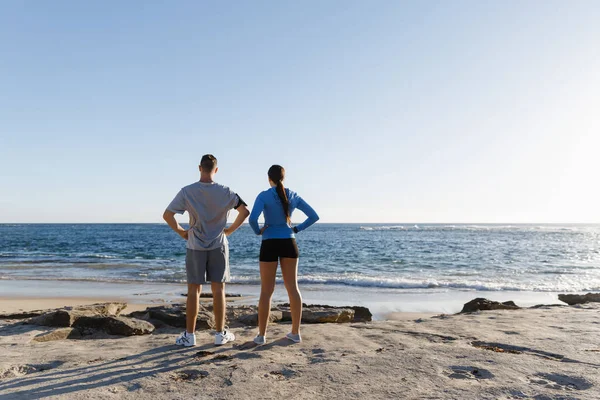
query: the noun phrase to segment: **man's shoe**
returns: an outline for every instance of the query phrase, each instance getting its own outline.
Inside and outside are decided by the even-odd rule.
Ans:
[[[235,340],[235,335],[231,332],[227,330],[222,331],[224,332],[219,332],[215,333],[215,345],[222,345]]]
[[[189,334],[186,330],[177,338],[176,342],[176,346],[177,345],[188,347],[191,347],[196,345],[196,338],[194,333]]]

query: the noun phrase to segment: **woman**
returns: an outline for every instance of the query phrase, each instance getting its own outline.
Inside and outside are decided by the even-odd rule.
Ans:
[[[254,342],[261,345],[266,343],[266,330],[271,308],[271,301],[275,286],[277,266],[279,260],[285,287],[288,293],[292,319],[292,331],[285,336],[296,343],[302,342],[299,330],[302,312],[302,299],[297,283],[297,273],[299,252],[295,239],[295,235],[315,223],[319,218],[316,212],[296,193],[284,187],[285,170],[282,166],[274,165],[267,171],[271,188],[260,193],[255,202],[249,218],[250,225],[257,235],[262,235],[262,241],[259,260],[261,280],[261,291],[258,309],[259,323],[259,334],[255,337]],[[295,208],[304,212],[308,217],[302,224],[292,227],[290,218]],[[265,222],[263,227],[259,229],[258,218],[263,212]]]

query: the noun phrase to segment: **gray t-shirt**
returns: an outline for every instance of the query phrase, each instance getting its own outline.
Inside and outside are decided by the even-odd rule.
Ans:
[[[210,250],[222,247],[228,243],[226,236],[223,231],[226,226],[229,211],[243,204],[246,205],[238,195],[225,186],[214,182],[210,183],[196,182],[181,189],[166,209],[178,214],[183,214],[186,210],[189,214],[189,220],[190,230],[188,235],[187,248],[194,250]]]

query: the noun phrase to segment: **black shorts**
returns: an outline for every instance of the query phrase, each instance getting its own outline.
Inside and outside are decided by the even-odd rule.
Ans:
[[[263,262],[277,262],[281,257],[288,258],[299,258],[299,253],[295,238],[288,238],[286,239],[271,239],[263,240],[261,246],[259,260]]]

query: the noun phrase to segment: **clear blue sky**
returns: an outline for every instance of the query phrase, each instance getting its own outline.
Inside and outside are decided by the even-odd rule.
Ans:
[[[266,171],[273,162],[287,167],[287,184],[314,206],[325,222],[600,222],[600,1],[350,1],[291,2],[113,1],[7,1],[0,4],[0,222],[157,222],[178,188],[197,180],[197,164],[203,153],[214,153],[221,162],[217,180],[235,189],[249,204],[267,186]]]

